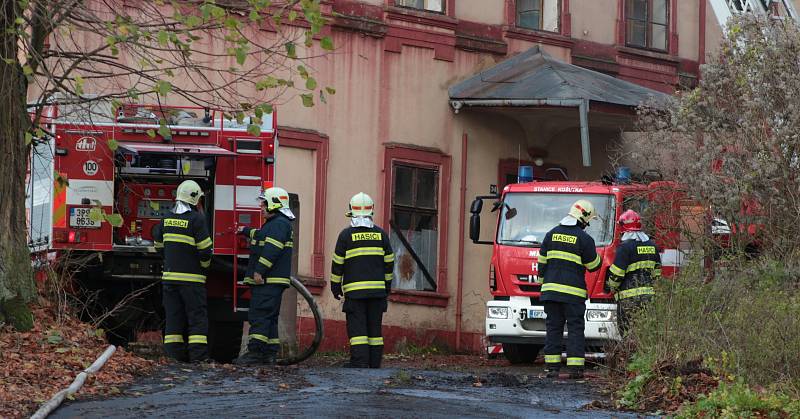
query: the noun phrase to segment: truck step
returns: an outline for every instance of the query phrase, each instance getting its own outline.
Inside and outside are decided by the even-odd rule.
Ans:
[[[248,312],[249,310],[249,308],[245,307],[236,307],[235,310],[237,312]]]

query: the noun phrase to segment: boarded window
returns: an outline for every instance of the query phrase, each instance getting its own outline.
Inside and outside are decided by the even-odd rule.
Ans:
[[[666,51],[668,46],[669,0],[626,0],[626,45],[634,47],[652,49]]]
[[[398,6],[412,8],[429,11],[442,13],[445,11],[444,6],[444,0],[396,0],[395,3]]]
[[[420,167],[404,163],[397,163],[393,165],[392,194],[392,216],[391,221],[394,227],[391,236],[391,241],[396,257],[393,288],[400,289],[434,291],[435,287],[431,280],[435,283],[436,279],[438,247],[438,204],[439,170],[428,167]],[[397,235],[398,230],[424,266],[430,276],[429,280],[407,247]]]

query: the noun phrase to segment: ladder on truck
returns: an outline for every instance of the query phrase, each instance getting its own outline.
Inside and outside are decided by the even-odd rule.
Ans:
[[[753,13],[761,15],[768,15],[778,19],[782,19],[789,18],[795,21],[799,19],[792,0],[708,0],[713,10],[717,20],[721,28],[725,28],[730,17],[737,14],[748,13]]]
[[[267,170],[267,157],[264,152],[267,148],[263,143],[265,138],[239,138],[233,135],[232,140],[233,150],[237,155],[233,163],[233,202],[234,232],[238,231],[240,224],[239,211],[246,209],[252,212],[253,208],[240,206],[237,197],[239,186],[246,186],[240,184],[240,181],[255,181],[256,177],[239,174],[238,165],[240,156],[257,156],[260,163],[261,173],[257,180],[263,190],[272,185],[274,169]],[[249,238],[245,240],[248,245],[243,248],[239,247],[240,237],[237,233],[233,242],[233,271],[232,286],[233,312],[249,312],[249,304],[244,304],[245,296],[251,289],[239,278],[244,274],[240,272],[240,260],[244,259],[246,267],[249,260]],[[239,149],[240,142],[251,142],[260,141],[259,152],[251,149]],[[275,119],[273,113],[273,159],[277,146],[277,137]],[[262,225],[263,219],[259,206],[257,228]],[[271,163],[274,164],[274,158]]]

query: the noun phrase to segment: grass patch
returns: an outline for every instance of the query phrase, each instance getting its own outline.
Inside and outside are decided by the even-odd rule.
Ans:
[[[743,263],[731,263],[717,273],[712,281],[705,281],[699,262],[688,266],[673,281],[662,281],[657,288],[657,294],[651,305],[634,319],[630,333],[610,364],[616,365],[615,375],[625,377],[617,392],[617,405],[628,409],[675,411],[685,402],[726,413],[725,403],[730,403],[731,412],[772,412],[769,403],[786,397],[792,400],[800,399],[800,291],[800,266],[796,259],[778,260],[765,259]],[[775,397],[756,392],[753,388],[781,388]],[[723,384],[715,391],[717,381]],[[711,392],[707,398],[698,396]]]

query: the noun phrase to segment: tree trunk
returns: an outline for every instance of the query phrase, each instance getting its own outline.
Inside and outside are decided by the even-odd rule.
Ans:
[[[17,35],[6,29],[15,27],[15,20],[20,14],[17,0],[0,0],[0,83],[0,241],[0,316],[20,330],[29,330],[32,326],[32,314],[27,304],[35,297],[36,292],[27,244],[25,198],[25,181],[30,146],[26,145],[24,133],[31,126],[26,110],[27,82],[21,66],[17,61],[19,54]],[[5,62],[9,58],[14,61]]]

